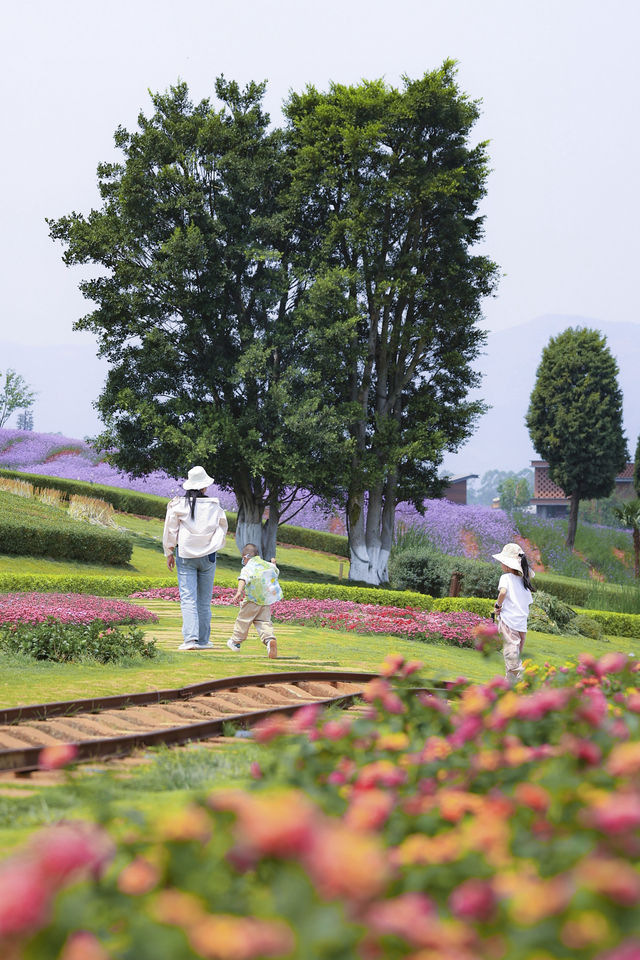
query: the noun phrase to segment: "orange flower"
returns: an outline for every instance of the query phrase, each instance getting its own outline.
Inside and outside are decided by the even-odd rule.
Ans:
[[[253,960],[253,958],[278,957],[291,953],[295,945],[293,934],[289,927],[281,921],[268,921],[222,914],[205,916],[188,930],[189,941],[195,952],[208,960]]]
[[[194,804],[190,804],[177,811],[164,814],[157,819],[156,824],[157,832],[162,839],[168,841],[194,841],[207,842],[211,834],[211,823],[205,811],[201,807]]]
[[[97,939],[92,933],[84,931],[80,931],[72,934],[67,940],[59,956],[59,960],[109,960],[109,955]]]
[[[408,747],[409,743],[409,736],[403,731],[399,731],[381,735],[378,739],[376,745],[381,750],[402,751]]]
[[[332,822],[324,825],[316,834],[313,845],[304,858],[304,863],[314,884],[322,896],[328,899],[344,898],[358,902],[370,900],[384,892],[390,873],[385,851],[379,839],[374,835],[355,830],[340,822]]]
[[[148,893],[158,884],[160,877],[158,869],[148,860],[143,857],[137,857],[122,869],[119,875],[117,883],[119,891],[129,895],[136,896]]]
[[[193,894],[174,889],[168,889],[159,892],[153,899],[150,912],[158,922],[183,928],[187,928],[195,924],[207,915],[203,902]]]
[[[583,886],[612,900],[624,906],[631,906],[640,903],[640,874],[625,860],[620,859],[594,856],[579,863],[575,871],[576,878]]]
[[[372,789],[365,791],[359,791],[355,793],[345,816],[345,823],[357,830],[375,830],[380,828],[386,821],[394,806],[395,801],[392,795],[382,789]]]
[[[422,752],[422,762],[427,763],[437,760],[445,759],[452,753],[452,746],[442,737],[436,736],[432,736],[427,739]]]
[[[606,768],[612,776],[629,775],[640,773],[640,742],[636,741],[616,744],[611,751],[606,764]]]
[[[520,804],[538,812],[544,812],[548,809],[550,802],[550,797],[547,791],[537,784],[522,782],[517,785],[514,792],[515,798]]]
[[[603,914],[594,910],[585,910],[576,914],[564,923],[560,935],[561,941],[571,950],[583,950],[591,947],[604,946],[611,936],[611,930],[609,922]]]
[[[461,698],[459,709],[459,713],[466,715],[477,715],[483,713],[491,703],[491,702],[480,686],[471,686],[463,691]]]

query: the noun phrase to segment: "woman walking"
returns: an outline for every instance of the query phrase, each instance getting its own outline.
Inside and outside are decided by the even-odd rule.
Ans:
[[[210,639],[211,607],[217,552],[224,544],[228,526],[226,516],[217,498],[207,497],[206,490],[214,481],[200,465],[189,470],[188,477],[183,484],[185,495],[173,499],[168,503],[163,536],[163,547],[169,571],[176,566],[183,624],[183,641],[178,650],[183,651],[213,649]]]

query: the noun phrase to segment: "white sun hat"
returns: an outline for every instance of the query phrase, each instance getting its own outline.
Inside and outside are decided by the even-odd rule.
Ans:
[[[207,488],[215,482],[206,472],[202,466],[195,466],[189,470],[187,480],[184,481],[182,485],[185,490],[201,490]]]
[[[518,544],[510,543],[505,545],[499,554],[492,555],[494,559],[513,569],[517,570],[522,573],[522,568],[521,559],[525,556],[522,549]]]

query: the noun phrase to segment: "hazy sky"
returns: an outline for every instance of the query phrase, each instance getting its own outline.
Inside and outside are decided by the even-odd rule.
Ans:
[[[484,102],[475,137],[490,140],[491,174],[486,203],[486,250],[505,271],[496,297],[485,304],[486,327],[497,331],[545,314],[580,315],[608,321],[640,322],[637,306],[637,225],[640,220],[640,192],[636,184],[640,138],[638,128],[640,59],[637,53],[640,7],[636,0],[399,0],[326,0],[321,4],[297,0],[227,2],[192,0],[187,4],[158,0],[112,0],[107,5],[85,0],[4,0],[2,7],[3,142],[2,171],[2,370],[12,359],[4,344],[36,345],[89,344],[91,336],[72,332],[72,322],[89,308],[76,289],[80,271],[63,267],[60,247],[50,242],[44,218],[89,209],[98,202],[95,170],[99,161],[116,157],[111,136],[119,123],[133,128],[139,110],[150,112],[148,89],[165,89],[179,78],[188,82],[194,100],[213,94],[213,79],[221,73],[242,83],[254,79],[268,79],[267,105],[275,120],[289,89],[380,77],[395,85],[405,73],[414,78],[452,56],[459,61],[459,85],[471,96]],[[73,371],[62,371],[61,389],[72,390]]]

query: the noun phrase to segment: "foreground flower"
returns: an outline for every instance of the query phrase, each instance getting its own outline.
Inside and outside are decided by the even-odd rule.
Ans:
[[[77,744],[61,744],[48,746],[39,752],[38,763],[41,770],[55,770],[66,766],[74,760],[78,752]]]

